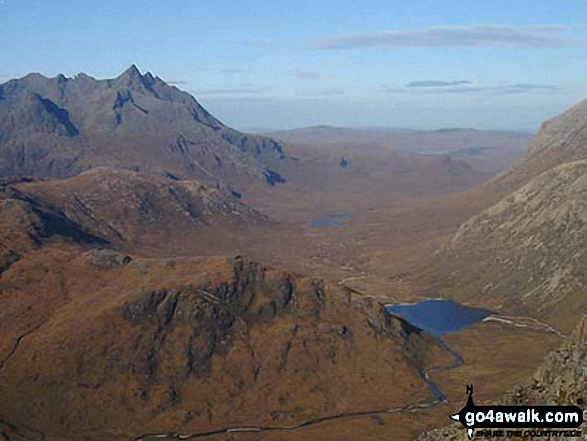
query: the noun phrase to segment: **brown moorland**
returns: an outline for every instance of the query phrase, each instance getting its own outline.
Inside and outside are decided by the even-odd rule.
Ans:
[[[560,337],[544,328],[486,322],[445,339],[466,361],[461,367],[431,375],[447,395],[449,404],[386,414],[373,411],[435,401],[426,384],[417,374],[420,369],[454,362],[430,337],[409,331],[404,322],[382,315],[381,304],[435,297],[438,292],[457,297],[443,266],[434,268],[432,280],[418,272],[435,250],[447,246],[463,222],[499,201],[507,190],[492,184],[471,188],[492,175],[452,155],[412,155],[379,146],[364,150],[359,143],[343,168],[340,157],[347,144],[314,148],[293,143],[285,145],[287,159],[271,161],[273,169],[288,180],[273,188],[242,178],[242,200],[214,180],[203,179],[213,186],[193,182],[194,176],[165,176],[164,169],[137,172],[100,167],[69,179],[10,183],[3,186],[0,222],[3,231],[0,252],[2,315],[0,346],[0,433],[14,439],[63,439],[127,439],[151,433],[187,434],[233,426],[286,425],[337,414],[368,412],[291,431],[225,435],[224,439],[408,439],[445,422],[451,403],[460,402],[463,385],[470,381],[486,385],[484,399],[495,399],[531,374],[546,352],[559,345]],[[265,159],[251,158],[262,177]],[[335,222],[321,227],[308,222],[326,219]]]

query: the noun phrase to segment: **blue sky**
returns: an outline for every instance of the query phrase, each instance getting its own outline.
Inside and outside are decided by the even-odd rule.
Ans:
[[[168,1],[136,0],[0,0],[0,82],[35,71],[51,76],[61,73],[72,76],[82,71],[98,78],[114,77],[133,64],[189,91],[218,118],[238,128],[287,128],[321,124],[360,127],[364,126],[431,128],[460,126],[516,130],[535,130],[541,122],[587,96],[584,74],[587,70],[587,3],[583,0],[551,1],[533,0],[446,0],[442,1],[336,0],[213,0]]]

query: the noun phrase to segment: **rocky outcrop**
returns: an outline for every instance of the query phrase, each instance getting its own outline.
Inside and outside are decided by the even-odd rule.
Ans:
[[[266,269],[259,265],[239,258],[234,260],[231,280],[214,285],[187,286],[176,290],[147,291],[121,306],[122,315],[135,327],[140,327],[138,346],[135,361],[139,361],[142,353],[141,371],[153,382],[157,376],[170,376],[179,381],[192,375],[209,374],[213,355],[228,350],[225,345],[230,341],[237,321],[246,326],[269,322],[293,306],[294,297],[303,297],[314,303],[313,314],[317,315],[322,306],[317,300],[316,287],[311,287],[307,293],[296,293],[292,277],[288,275],[272,278],[266,276]],[[167,342],[174,347],[184,348],[176,357],[182,361],[170,366],[158,357],[170,351]],[[177,332],[179,328],[183,329],[182,333]]]
[[[107,269],[112,269],[120,267],[126,265],[131,262],[132,258],[128,255],[113,250],[101,249],[94,249],[88,252],[87,257],[91,263],[93,265],[100,268]]]
[[[33,319],[43,315],[45,319],[28,327],[21,314],[7,314],[0,329],[1,341],[15,342],[0,349],[4,362],[0,369],[2,419],[17,428],[30,427],[40,433],[45,440],[100,439],[111,433],[111,439],[127,439],[146,433],[193,433],[245,425],[273,426],[299,424],[307,420],[343,414],[400,407],[413,403],[426,403],[431,400],[430,391],[403,355],[404,340],[399,322],[383,318],[379,332],[369,322],[370,310],[328,292],[323,282],[259,265],[244,258],[183,258],[147,259],[106,251],[80,252],[60,249],[49,260],[45,249],[38,250],[39,258],[52,270],[38,273],[58,276],[44,285],[19,282],[13,271],[7,271],[5,288],[17,283],[18,296],[7,296],[9,311],[17,311],[32,303]],[[31,252],[19,264],[21,273],[33,265]]]
[[[18,261],[21,257],[19,253],[0,245],[0,275],[5,271],[9,269],[11,265]]]

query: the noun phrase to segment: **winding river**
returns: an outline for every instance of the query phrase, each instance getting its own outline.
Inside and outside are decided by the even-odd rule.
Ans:
[[[212,431],[181,434],[172,432],[143,434],[132,439],[135,441],[147,441],[159,439],[178,440],[199,439],[235,433],[288,432],[306,428],[329,422],[376,415],[381,414],[404,413],[411,413],[425,411],[447,401],[447,397],[434,381],[429,376],[434,373],[446,371],[457,368],[465,362],[463,357],[451,348],[442,340],[441,335],[463,329],[481,321],[497,321],[502,324],[518,328],[529,328],[554,334],[563,338],[570,338],[552,327],[533,318],[524,317],[501,316],[489,311],[465,306],[449,300],[439,299],[432,299],[414,304],[400,305],[386,307],[388,314],[397,315],[417,328],[426,332],[433,336],[439,347],[446,353],[452,357],[454,361],[448,365],[421,370],[419,374],[429,387],[434,399],[420,403],[414,403],[401,407],[368,410],[336,414],[310,419],[294,425],[268,426],[236,426],[223,428]]]
[[[453,363],[444,366],[434,367],[420,371],[421,378],[425,381],[434,397],[431,401],[420,403],[414,403],[401,407],[365,410],[329,415],[307,420],[294,425],[256,426],[236,426],[222,428],[212,431],[182,434],[170,432],[144,434],[134,438],[133,441],[146,441],[158,439],[178,440],[199,439],[229,434],[238,433],[283,432],[293,431],[333,421],[384,414],[418,412],[429,409],[447,401],[447,397],[440,389],[435,382],[431,380],[430,375],[436,372],[442,372],[457,368],[464,363],[463,357],[452,349],[440,338],[439,333],[432,330],[431,334],[435,339],[439,347],[454,359]],[[471,321],[469,325],[483,319],[488,314],[480,314],[478,320]],[[448,301],[443,306],[454,309],[455,305]],[[394,314],[393,307],[387,307],[388,313]],[[419,310],[427,311],[431,304],[424,304],[425,308]],[[406,307],[413,306],[417,307],[417,305],[400,305]],[[405,315],[400,315],[404,320],[408,320]],[[462,311],[466,311],[470,308],[464,307]],[[459,305],[456,309],[461,310]],[[429,331],[424,329],[425,333]]]
[[[435,337],[436,342],[441,349],[454,358],[454,363],[446,366],[432,368],[420,371],[420,376],[428,385],[434,396],[441,402],[446,401],[446,396],[435,382],[431,381],[430,374],[457,368],[464,363],[463,357],[454,351],[440,338],[446,334],[462,330],[471,326],[494,315],[493,311],[469,307],[447,299],[428,299],[420,302],[409,304],[390,305],[385,308],[388,313],[399,317],[406,321],[411,325]]]

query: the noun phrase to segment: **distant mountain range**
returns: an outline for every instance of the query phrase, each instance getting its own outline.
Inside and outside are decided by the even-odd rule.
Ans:
[[[268,137],[244,134],[228,127],[210,114],[191,96],[150,73],[143,74],[134,65],[115,79],[97,80],[82,73],[71,79],[61,75],[52,79],[35,73],[0,85],[0,177],[15,176],[65,178],[98,166],[113,166],[135,171],[154,173],[176,179],[195,179],[216,184],[226,184],[237,187],[256,182],[264,182],[273,185],[284,179],[270,167],[287,160],[281,146]]]
[[[293,145],[304,145],[320,147],[338,147],[349,150],[360,148],[365,151],[380,149],[392,150],[405,155],[445,155],[464,162],[471,166],[473,170],[494,175],[502,171],[524,155],[532,138],[532,134],[519,132],[480,130],[469,128],[448,128],[429,131],[423,130],[368,128],[347,128],[321,125],[290,130],[270,132],[271,136],[289,147]]]

